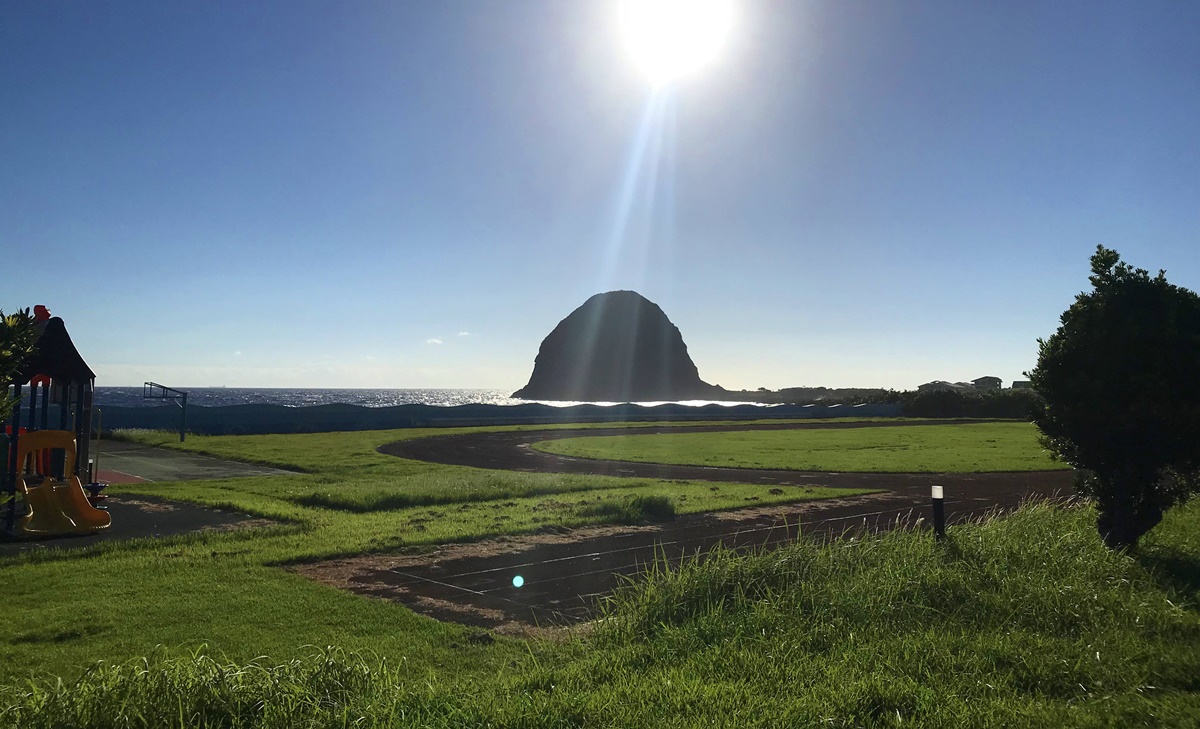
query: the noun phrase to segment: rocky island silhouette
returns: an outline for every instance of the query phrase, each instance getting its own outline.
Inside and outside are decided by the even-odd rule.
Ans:
[[[596,294],[561,321],[542,342],[528,385],[514,393],[513,397],[534,400],[631,402],[719,399],[726,393],[723,388],[702,381],[680,332],[659,306],[636,292],[623,290]]]

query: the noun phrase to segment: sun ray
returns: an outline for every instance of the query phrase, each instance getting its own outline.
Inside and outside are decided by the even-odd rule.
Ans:
[[[628,155],[617,192],[617,197],[610,230],[599,272],[599,283],[602,287],[610,285],[619,278],[619,270],[632,254],[634,245],[633,224],[636,215],[653,214],[652,206],[647,201],[654,195],[648,186],[652,170],[660,165],[659,146],[656,141],[660,136],[664,118],[664,109],[668,101],[669,93],[655,92],[649,97]]]

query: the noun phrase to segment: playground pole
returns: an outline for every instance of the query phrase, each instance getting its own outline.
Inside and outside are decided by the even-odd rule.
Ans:
[[[15,382],[13,387],[16,406],[13,412],[9,442],[9,453],[6,460],[5,467],[9,477],[6,489],[8,493],[8,506],[5,518],[5,532],[11,536],[15,528],[16,479],[18,470],[22,466],[16,463],[17,445],[19,435],[21,416],[20,400],[21,396],[21,384]]]
[[[96,425],[95,430],[96,434],[95,449],[95,453],[93,463],[93,475],[92,483],[98,480],[101,450],[100,449],[100,439],[102,431],[102,408],[93,408],[96,415]],[[91,444],[91,429],[89,426],[89,430],[88,439]],[[89,458],[91,451],[90,446],[89,449]]]
[[[41,421],[43,425],[45,429],[49,419],[48,410],[51,398],[51,384],[48,380],[42,383]],[[31,388],[36,392],[37,386]]]
[[[78,389],[76,400],[76,410],[73,430],[77,446],[77,456],[75,461],[73,474],[63,474],[64,478],[68,478],[73,475],[78,476],[81,470],[86,470],[89,451],[90,437],[90,404],[89,389],[85,384],[81,384]],[[85,413],[89,417],[85,419]]]

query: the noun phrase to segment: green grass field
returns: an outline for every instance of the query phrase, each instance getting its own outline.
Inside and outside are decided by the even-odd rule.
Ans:
[[[719,495],[704,484],[505,473],[419,463],[376,454],[377,445],[425,432],[389,432],[190,438],[185,449],[303,470],[299,474],[218,481],[110,487],[117,491],[183,499],[278,519],[279,526],[253,531],[146,540],[72,552],[55,550],[0,560],[6,609],[0,629],[0,727],[510,726],[515,727],[630,726],[1193,726],[1200,722],[1200,503],[1172,510],[1134,555],[1111,553],[1099,543],[1091,508],[1030,507],[1011,518],[952,528],[944,544],[919,533],[897,533],[820,546],[804,543],[761,556],[721,556],[631,585],[616,596],[594,629],[553,639],[475,639],[477,631],[420,617],[401,606],[321,586],[280,567],[293,562],[528,531],[551,524],[565,526],[629,519],[628,505],[667,496],[679,513],[766,503],[766,487],[722,485]],[[944,425],[946,440],[960,440],[963,425]]]
[[[160,433],[133,433],[138,440],[190,451],[304,471],[289,475],[192,482],[109,486],[110,493],[142,494],[198,503],[277,520],[278,526],[246,532],[141,540],[73,551],[51,550],[0,560],[8,609],[0,633],[0,682],[43,671],[73,678],[95,659],[140,656],[156,646],[191,647],[203,644],[238,661],[266,654],[288,659],[307,645],[337,644],[353,650],[386,646],[387,653],[410,654],[414,666],[457,660],[437,647],[464,630],[415,616],[403,607],[366,600],[322,586],[280,569],[279,564],[524,533],[548,527],[563,528],[630,521],[629,504],[638,499],[667,498],[677,515],[865,493],[817,488],[772,493],[768,486],[728,484],[713,492],[707,483],[500,472],[416,462],[379,454],[375,448],[388,442],[447,431],[405,430],[291,435],[191,437],[183,445]]]
[[[937,473],[1054,470],[1067,467],[1055,461],[1038,445],[1036,428],[1031,424],[1005,422],[818,430],[755,431],[586,437],[543,441],[534,445],[538,450],[572,457],[722,467],[848,472]]]

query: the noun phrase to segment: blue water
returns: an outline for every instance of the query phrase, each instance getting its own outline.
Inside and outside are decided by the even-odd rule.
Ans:
[[[421,404],[446,407],[471,404],[515,405],[533,402],[510,397],[511,390],[477,389],[328,389],[306,388],[239,388],[208,387],[204,388],[183,388],[188,394],[188,405],[223,406],[250,404],[262,404],[300,407],[329,404],[349,404],[370,407],[385,407],[408,404]],[[96,387],[94,401],[97,406],[150,407],[164,405],[163,400],[144,400],[142,387]],[[700,401],[686,401],[681,404],[697,406],[711,404],[731,405],[751,403]],[[544,403],[556,406],[569,406],[581,403],[555,401]],[[661,403],[641,403],[648,406]]]
[[[510,391],[482,389],[327,389],[305,388],[239,388],[208,387],[204,388],[180,388],[188,392],[188,405],[223,406],[250,404],[262,404],[298,407],[331,404],[350,404],[371,407],[384,407],[408,404],[451,406],[478,403],[510,405],[526,402],[509,397]],[[162,400],[144,400],[142,387],[96,387],[94,401],[99,407],[110,406],[137,407],[163,405]]]

